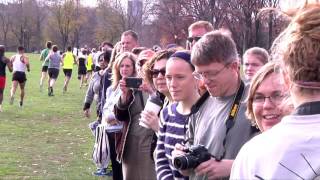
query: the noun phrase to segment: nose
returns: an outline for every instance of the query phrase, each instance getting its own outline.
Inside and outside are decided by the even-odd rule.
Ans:
[[[160,71],[157,75],[157,78],[163,78],[164,76],[164,74],[163,76],[161,72]]]
[[[247,65],[246,69],[248,70],[252,70],[253,68],[253,66],[251,65]]]
[[[170,82],[169,80],[169,84],[168,84],[171,89],[175,89],[176,86],[177,88],[177,80],[176,82],[175,78],[172,78]],[[159,75],[158,76],[159,78]]]
[[[265,109],[271,109],[275,107],[275,105],[271,100],[269,97],[267,99],[266,97],[263,105],[264,110]]]
[[[210,81],[208,78],[204,77],[200,80],[198,81],[201,81],[203,85],[207,85],[211,82]]]

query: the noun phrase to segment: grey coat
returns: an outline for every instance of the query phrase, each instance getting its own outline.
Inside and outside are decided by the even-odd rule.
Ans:
[[[117,159],[122,162],[123,174],[124,180],[151,180],[156,179],[155,165],[152,158],[151,149],[151,144],[153,137],[154,132],[150,129],[147,129],[139,125],[140,114],[144,108],[148,95],[139,91],[135,91],[129,103],[127,104],[121,104],[120,101],[115,106],[115,115],[117,120],[124,122],[124,129],[123,127],[121,138],[116,140],[117,148]]]

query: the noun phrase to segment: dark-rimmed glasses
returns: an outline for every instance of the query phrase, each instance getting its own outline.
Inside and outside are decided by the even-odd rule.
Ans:
[[[228,64],[227,64],[222,67],[222,68],[215,72],[203,72],[201,73],[197,72],[193,72],[192,75],[193,75],[195,79],[200,80],[204,80],[206,78],[207,80],[211,80],[215,77],[226,68]]]
[[[163,76],[165,76],[166,71],[165,68],[161,68],[163,69],[155,69],[151,70],[151,73],[153,78],[157,78],[159,74],[159,73]]]
[[[254,96],[252,100],[253,104],[257,106],[261,106],[265,103],[266,99],[270,99],[268,100],[274,104],[274,105],[278,105],[281,104],[285,97],[286,97],[288,96],[280,91],[277,91],[273,93],[269,96],[265,96],[261,94],[257,95]]]

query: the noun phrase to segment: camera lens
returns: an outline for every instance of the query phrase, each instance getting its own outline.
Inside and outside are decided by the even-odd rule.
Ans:
[[[186,157],[185,156],[182,156],[174,158],[174,167],[178,169],[185,170],[183,169],[187,169],[188,163],[188,161]]]

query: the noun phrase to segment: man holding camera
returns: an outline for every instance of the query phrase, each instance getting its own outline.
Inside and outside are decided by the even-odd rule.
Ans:
[[[227,178],[230,174],[233,161],[241,147],[245,142],[249,140],[253,132],[250,124],[245,115],[246,105],[242,103],[246,98],[246,87],[240,78],[239,67],[239,62],[235,43],[228,32],[217,30],[204,35],[193,47],[191,58],[195,68],[194,77],[204,82],[204,84],[208,92],[204,94],[194,106],[189,121],[187,135],[187,145],[177,144],[172,154],[176,158],[181,156],[187,159],[195,162],[186,161],[187,164],[182,164],[186,170],[180,169],[183,174],[190,176],[190,179],[206,179]],[[210,154],[210,159],[206,154]],[[206,147],[202,149],[201,145]]]

